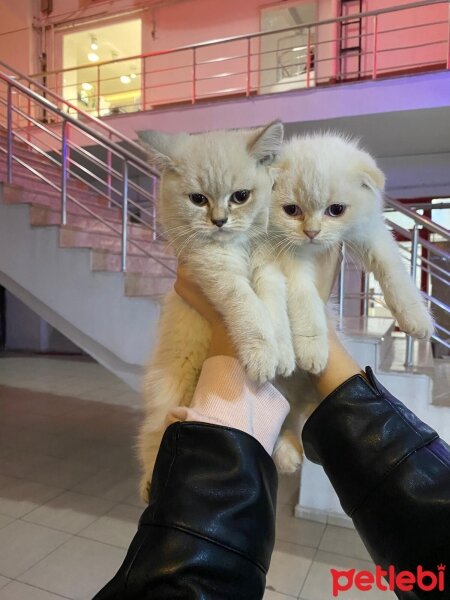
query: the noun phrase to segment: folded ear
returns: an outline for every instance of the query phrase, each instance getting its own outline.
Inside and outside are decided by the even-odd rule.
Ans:
[[[383,172],[375,165],[365,165],[361,172],[362,178],[362,184],[374,190],[384,191],[385,183],[385,176]]]
[[[146,151],[147,152],[150,164],[154,165],[161,172],[168,169],[174,169],[175,165],[173,160],[171,157],[172,149],[175,142],[174,139],[176,136],[151,130],[137,132],[139,141]]]
[[[267,165],[272,163],[276,157],[282,145],[284,133],[284,128],[281,121],[274,121],[265,127],[257,129],[256,132],[252,132],[248,145],[248,150],[251,156],[252,156],[261,164]]]

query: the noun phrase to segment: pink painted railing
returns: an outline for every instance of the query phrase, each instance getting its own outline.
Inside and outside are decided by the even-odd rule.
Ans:
[[[36,74],[35,78],[73,104],[98,116],[152,109],[157,106],[174,103],[191,103],[237,95],[248,96],[283,92],[351,81],[380,78],[450,68],[450,0],[428,0],[420,2],[361,13],[274,31],[266,31],[103,62],[86,64],[75,68]]]

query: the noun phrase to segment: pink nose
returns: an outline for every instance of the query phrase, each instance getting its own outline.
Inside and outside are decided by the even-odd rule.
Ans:
[[[320,232],[320,230],[304,230],[304,232],[310,240],[313,240]]]

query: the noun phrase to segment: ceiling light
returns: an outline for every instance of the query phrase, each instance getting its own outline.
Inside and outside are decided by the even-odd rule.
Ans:
[[[89,52],[87,56],[89,61],[93,62],[97,62],[99,59],[99,55],[94,52]]]
[[[91,83],[87,82],[83,82],[81,85],[82,89],[86,91],[89,91],[93,89],[93,85]]]
[[[98,50],[98,44],[97,39],[95,36],[91,35],[91,41],[90,48],[95,51],[96,50]]]
[[[131,82],[131,78],[127,75],[122,75],[120,76],[120,80],[123,84],[127,84]]]
[[[130,77],[131,79],[135,79],[136,77],[136,73],[132,73],[134,72],[130,73]]]

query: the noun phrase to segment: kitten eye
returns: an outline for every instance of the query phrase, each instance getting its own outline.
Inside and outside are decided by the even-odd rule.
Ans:
[[[292,204],[290,205],[284,205],[283,208],[284,211],[288,216],[295,217],[299,216],[303,214],[301,209],[298,205]]]
[[[333,204],[329,206],[328,206],[326,210],[325,209],[325,214],[332,217],[336,217],[340,216],[345,212],[346,208],[346,206],[342,204]]]
[[[251,192],[250,190],[238,190],[231,195],[230,201],[236,204],[242,204],[246,202],[249,199]]]
[[[207,198],[204,195],[196,193],[198,194],[189,194],[189,198],[192,203],[197,206],[202,207],[200,206],[205,206],[208,202]]]

